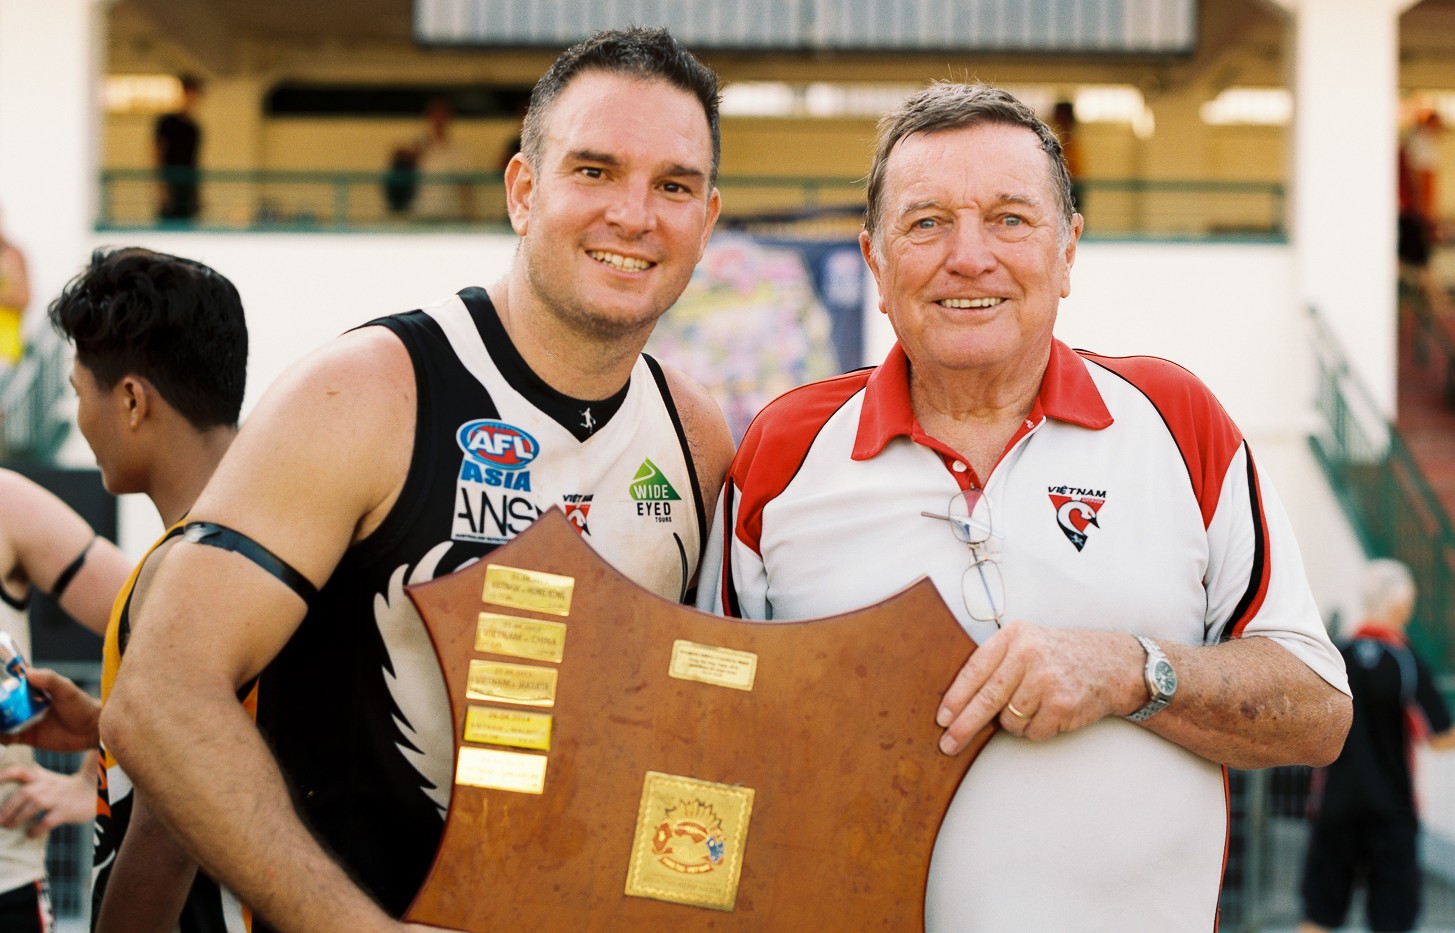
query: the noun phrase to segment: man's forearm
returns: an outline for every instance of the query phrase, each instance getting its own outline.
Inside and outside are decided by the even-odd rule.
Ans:
[[[1152,731],[1208,759],[1239,769],[1250,769],[1292,764],[1325,765],[1340,752],[1351,721],[1352,705],[1349,697],[1326,682],[1294,655],[1269,638],[1250,636],[1215,646],[1196,647],[1160,642],[1178,673],[1179,685],[1174,703],[1146,723]]]
[[[280,771],[250,717],[227,689],[187,691],[176,685],[139,695],[120,680],[101,717],[103,737],[151,808],[203,869],[281,931],[346,931],[352,933],[396,928],[393,923],[324,851],[295,813]]]
[[[168,933],[175,928],[196,872],[196,863],[153,814],[139,791],[133,791],[132,812],[121,847],[112,866],[103,901],[92,908],[97,911],[96,933]]]

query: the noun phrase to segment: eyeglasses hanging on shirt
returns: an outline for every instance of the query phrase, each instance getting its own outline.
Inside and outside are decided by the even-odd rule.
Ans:
[[[952,533],[957,540],[965,544],[970,552],[972,562],[961,578],[961,592],[967,612],[973,620],[994,623],[999,629],[1005,608],[1005,587],[999,563],[989,553],[989,541],[998,536],[994,531],[989,500],[979,488],[958,492],[949,499],[945,514],[922,511],[923,516],[948,522]]]

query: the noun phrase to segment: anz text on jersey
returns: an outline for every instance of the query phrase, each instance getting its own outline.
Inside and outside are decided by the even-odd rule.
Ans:
[[[541,509],[529,498],[513,494],[509,489],[486,483],[469,482],[462,477],[457,484],[456,507],[451,534],[453,540],[493,543],[504,543],[525,530],[541,515]]]

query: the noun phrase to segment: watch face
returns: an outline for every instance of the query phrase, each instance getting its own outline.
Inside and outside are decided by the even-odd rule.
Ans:
[[[1169,661],[1161,660],[1154,665],[1151,676],[1159,694],[1163,696],[1170,696],[1175,692],[1177,685],[1177,676]]]

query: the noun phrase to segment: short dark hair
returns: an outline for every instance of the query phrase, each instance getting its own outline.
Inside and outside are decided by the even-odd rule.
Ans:
[[[912,96],[880,120],[876,146],[867,183],[867,205],[864,226],[877,250],[887,163],[895,146],[906,137],[916,133],[931,133],[992,124],[1024,127],[1035,133],[1048,157],[1052,183],[1056,193],[1063,237],[1068,235],[1075,210],[1071,182],[1062,146],[1057,135],[1026,105],[1005,90],[990,85],[937,82]]]
[[[602,32],[569,48],[559,56],[534,87],[522,129],[521,151],[532,164],[539,165],[543,154],[546,119],[556,98],[578,75],[594,71],[643,80],[660,80],[695,96],[702,105],[711,135],[712,149],[711,183],[716,184],[721,152],[719,111],[720,91],[717,75],[678,43],[665,27],[632,27]]]
[[[140,248],[96,249],[87,269],[70,281],[49,308],[50,323],[75,344],[77,359],[93,373],[103,390],[113,387],[130,372],[151,381],[163,398],[197,429],[238,425],[245,390],[248,335],[240,294],[228,279],[202,263]]]

